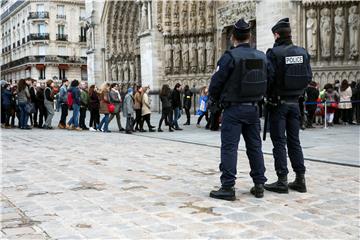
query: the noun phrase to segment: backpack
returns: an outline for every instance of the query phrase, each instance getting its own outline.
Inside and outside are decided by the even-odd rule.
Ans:
[[[69,91],[67,95],[67,105],[70,107],[72,107],[73,103],[73,96],[71,91]]]

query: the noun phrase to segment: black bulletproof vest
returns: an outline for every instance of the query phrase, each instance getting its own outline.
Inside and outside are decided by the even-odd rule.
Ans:
[[[274,91],[276,96],[285,97],[293,97],[302,95],[305,89],[311,80],[310,64],[310,60],[307,53],[305,49],[297,46],[291,45],[281,45],[272,49],[272,51],[276,57],[276,66],[277,66],[275,71],[276,79]]]
[[[238,47],[231,50],[227,51],[227,54],[230,54],[234,60],[234,68],[232,73],[227,82],[221,95],[221,102],[253,102],[260,101],[264,95],[266,91],[267,85],[267,78],[266,55],[262,52],[252,48],[246,47]]]

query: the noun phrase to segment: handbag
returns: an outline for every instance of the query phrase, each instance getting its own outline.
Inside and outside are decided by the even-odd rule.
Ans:
[[[107,105],[109,113],[114,113],[115,109],[115,105],[111,103],[108,103]]]
[[[25,110],[28,114],[32,114],[36,112],[35,105],[32,103],[30,102],[25,105]]]

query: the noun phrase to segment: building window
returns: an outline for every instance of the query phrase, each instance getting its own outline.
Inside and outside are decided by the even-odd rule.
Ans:
[[[57,5],[57,18],[60,19],[66,19],[64,8],[65,8],[64,5]]]
[[[80,15],[79,19],[82,21],[85,20],[85,8],[80,8]]]
[[[38,24],[38,33],[43,34],[46,32],[46,28],[45,24]]]
[[[86,42],[86,28],[85,27],[81,27],[80,32],[80,37],[79,41],[82,42]]]
[[[46,79],[46,75],[45,68],[44,68],[40,70],[39,71],[39,80],[43,80]]]
[[[59,79],[61,80],[66,79],[66,70],[64,69],[59,69]]]
[[[60,35],[64,35],[64,31],[65,27],[64,25],[58,25],[58,34]]]
[[[87,81],[87,69],[86,68],[82,68],[81,71],[81,80],[86,81]]]
[[[45,56],[46,54],[46,46],[44,45],[39,45],[38,50],[38,55],[41,56]]]
[[[43,12],[46,10],[44,8],[44,4],[37,4],[37,12]]]

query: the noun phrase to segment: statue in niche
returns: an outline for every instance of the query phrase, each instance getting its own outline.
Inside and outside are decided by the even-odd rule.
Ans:
[[[190,65],[190,69],[192,73],[196,73],[197,71],[197,49],[196,38],[192,36],[189,45],[189,50],[190,48],[189,55]]]
[[[115,64],[113,63],[111,67],[111,79],[112,81],[116,81],[117,79],[117,74],[116,70],[117,68]]]
[[[173,30],[175,34],[178,34],[179,32],[180,23],[179,16],[179,2],[177,1],[175,1],[173,9],[174,13],[173,11]]]
[[[118,80],[121,84],[123,81],[123,73],[122,62],[119,62],[117,67],[118,69]]]
[[[200,36],[202,37],[199,37],[198,46],[197,45],[198,53],[198,60],[199,68],[200,72],[204,72],[205,70],[205,46],[204,37]]]
[[[214,3],[213,1],[210,1],[206,4],[208,4],[207,9],[207,23],[206,28],[207,26],[207,32],[211,32],[213,31],[214,19],[213,9]]]
[[[124,83],[128,83],[129,81],[129,69],[128,60],[127,60],[125,61],[124,62],[123,67],[124,79]]]
[[[130,82],[133,83],[134,83],[136,79],[135,78],[136,73],[135,70],[135,66],[133,61],[130,61],[130,68],[129,66],[130,74]]]
[[[165,38],[165,44],[164,48],[165,52],[165,72],[166,74],[170,74],[171,73],[172,61],[172,50],[171,39],[169,38]]]
[[[326,58],[330,57],[331,35],[331,25],[330,10],[327,8],[323,8],[320,13],[321,16],[320,21],[320,27],[321,47],[321,53],[322,57]]]
[[[206,12],[205,5],[206,4],[205,1],[200,1],[199,4],[199,11],[198,13],[199,17],[198,28],[198,32],[200,33],[205,31],[206,27],[205,12]]]
[[[179,74],[180,72],[181,54],[181,49],[180,42],[179,38],[175,38],[174,40],[173,49],[173,71],[175,74]]]
[[[359,48],[358,44],[359,40],[358,38],[359,34],[359,23],[360,25],[358,10],[357,11],[357,6],[353,6],[349,8],[349,13],[348,20],[349,30],[350,50],[349,58],[352,59],[358,57],[359,53]]]
[[[212,35],[207,37],[206,46],[206,55],[207,71],[208,73],[212,73],[214,69],[214,44]]]
[[[186,33],[188,29],[188,3],[187,1],[183,1],[182,5],[181,18],[181,30],[182,28],[181,32],[183,33]]]
[[[315,57],[316,56],[317,48],[317,27],[318,29],[317,22],[316,11],[313,9],[309,9],[306,14],[307,16],[306,28],[307,32],[307,49],[311,57]]]
[[[166,3],[165,10],[165,23],[164,21],[165,28],[165,32],[170,33],[171,31],[171,1],[167,1]]]
[[[147,6],[146,2],[143,2],[141,8],[141,32],[143,32],[147,30],[148,30],[148,21],[147,10]]]
[[[340,57],[344,55],[344,39],[345,23],[346,25],[344,16],[343,9],[342,7],[338,7],[335,11],[334,26],[335,24],[335,56]]]
[[[158,0],[157,3],[157,25],[158,31],[162,32],[163,28],[162,27],[162,8],[163,2],[160,0]]]
[[[191,8],[190,13],[190,30],[193,31],[196,29],[196,25],[197,11],[196,12],[197,8],[196,3],[195,1],[192,1],[190,7]]]
[[[181,43],[182,49],[182,63],[183,73],[187,73],[188,72],[189,64],[189,51],[188,38],[186,37],[185,36],[182,40],[182,45]]]

